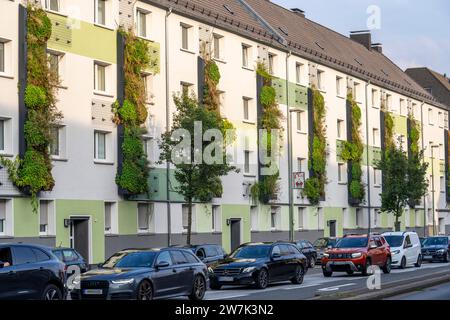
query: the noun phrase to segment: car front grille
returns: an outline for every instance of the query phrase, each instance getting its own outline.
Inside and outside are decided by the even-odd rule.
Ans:
[[[438,250],[436,249],[425,249],[427,250],[422,250],[422,253],[425,255],[434,255],[436,254]]]
[[[218,268],[214,270],[214,274],[218,276],[228,276],[237,275],[241,273],[242,272],[242,268]]]
[[[334,253],[329,255],[329,259],[350,259],[352,258],[352,254],[350,253]]]
[[[108,295],[109,286],[109,282],[108,281],[96,280],[82,280],[80,285],[81,299],[86,300],[99,300],[106,299]],[[100,289],[102,290],[102,294],[94,294],[96,295],[90,294],[85,294],[85,289]]]

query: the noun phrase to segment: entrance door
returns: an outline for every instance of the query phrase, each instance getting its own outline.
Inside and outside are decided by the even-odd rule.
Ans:
[[[241,220],[239,219],[232,219],[230,229],[231,227],[231,251],[233,251],[240,246],[241,242]]]
[[[330,237],[336,237],[337,232],[336,227],[337,227],[336,222],[335,220],[331,220],[333,221],[329,221],[330,235]]]
[[[85,260],[89,262],[89,218],[71,218],[70,242],[71,248],[75,249],[79,253],[80,253]]]

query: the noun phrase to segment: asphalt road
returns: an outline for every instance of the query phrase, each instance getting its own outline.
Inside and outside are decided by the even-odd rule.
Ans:
[[[425,289],[398,296],[393,297],[385,300],[450,300],[450,283],[446,283],[441,285],[430,288]]]
[[[251,287],[239,287],[225,286],[220,290],[210,290],[206,293],[205,300],[303,300],[312,298],[318,295],[325,296],[329,294],[338,294],[347,293],[359,289],[367,288],[367,284],[368,278],[358,275],[349,276],[344,273],[336,273],[330,278],[325,278],[319,266],[314,269],[310,269],[305,277],[302,285],[294,285],[289,282],[271,285],[266,290],[258,290]],[[450,272],[450,264],[434,263],[424,263],[420,269],[412,267],[404,270],[394,269],[389,275],[381,274],[381,288],[388,283],[409,279],[413,277],[424,276],[447,270]],[[448,297],[450,294],[450,284],[445,291],[445,288],[439,290],[439,294],[446,292]]]

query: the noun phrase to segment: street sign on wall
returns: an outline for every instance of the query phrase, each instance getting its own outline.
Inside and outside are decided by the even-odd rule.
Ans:
[[[293,189],[304,189],[305,181],[305,173],[303,172],[294,172],[293,175]]]

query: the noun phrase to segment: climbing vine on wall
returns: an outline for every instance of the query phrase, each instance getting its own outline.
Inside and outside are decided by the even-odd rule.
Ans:
[[[312,175],[310,178],[305,181],[305,187],[303,192],[306,196],[312,205],[317,205],[325,193],[326,175],[326,163],[327,155],[326,150],[327,144],[326,139],[325,124],[324,124],[326,112],[324,97],[314,86],[312,89],[313,117],[313,142],[310,148],[309,168]]]
[[[350,111],[351,119],[347,120],[351,122],[351,137],[352,137],[351,141],[346,141],[344,144],[341,156],[343,160],[348,161],[351,165],[351,181],[349,181],[349,191],[353,201],[360,203],[364,200],[365,194],[365,190],[362,181],[362,159],[364,148],[360,132],[361,122],[361,110],[360,108],[354,99],[352,93],[348,93],[347,100],[351,107],[351,113]]]
[[[121,170],[116,177],[116,182],[118,186],[125,190],[131,195],[143,194],[148,192],[149,163],[145,154],[142,135],[146,133],[145,124],[148,117],[148,113],[146,105],[146,90],[144,81],[142,77],[142,72],[148,69],[152,63],[150,55],[150,50],[148,42],[135,36],[133,30],[125,31],[121,29],[121,33],[124,39],[124,101],[121,106],[117,101],[113,106],[114,118],[114,122],[123,126],[124,132],[124,137],[122,145],[123,158],[123,162]]]
[[[27,115],[24,126],[24,134],[26,149],[23,158],[18,157],[13,161],[1,157],[1,163],[7,168],[11,181],[20,189],[31,196],[33,212],[38,213],[38,203],[37,196],[40,191],[51,191],[55,183],[52,173],[52,165],[49,150],[52,140],[52,130],[63,116],[56,107],[55,89],[59,82],[57,74],[50,69],[47,55],[46,46],[52,32],[52,25],[50,20],[43,9],[33,5],[27,5],[27,32],[26,36],[27,46],[27,85],[25,89],[24,101],[27,111]]]
[[[278,130],[280,139],[281,141],[281,133],[283,129],[282,123],[283,115],[276,100],[276,92],[272,85],[273,76],[267,72],[267,66],[263,63],[257,63],[257,74],[262,77],[263,81],[259,99],[262,106],[262,110],[261,117],[258,124],[259,129],[265,129],[267,133],[263,135],[260,147],[266,148],[265,152],[269,157],[280,150],[272,150],[272,142],[276,145],[281,145],[280,141],[272,141],[274,139],[273,130]],[[279,179],[279,169],[273,175],[261,175],[260,180],[251,187],[251,194],[253,199],[258,199],[263,203],[267,203],[276,196],[279,190],[278,177]],[[268,167],[271,165],[265,165]]]

